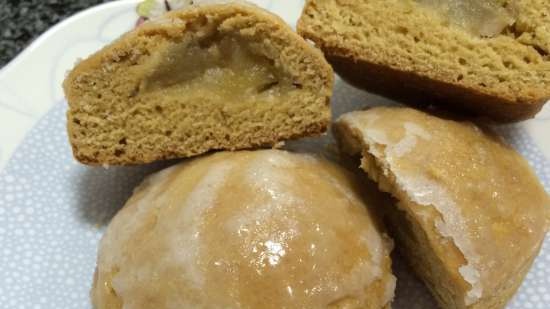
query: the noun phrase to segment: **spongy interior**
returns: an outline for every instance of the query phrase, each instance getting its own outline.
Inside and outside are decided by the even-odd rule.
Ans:
[[[537,91],[545,93],[550,81],[549,68],[550,37],[545,29],[550,15],[544,1],[533,1],[532,7],[527,7],[527,1],[513,1],[519,8],[512,24],[502,29],[493,30],[494,37],[486,37],[472,34],[461,27],[449,26],[455,23],[473,25],[474,30],[481,31],[481,26],[486,26],[487,16],[495,15],[496,10],[504,14],[500,0],[491,0],[492,5],[481,14],[471,12],[474,7],[461,5],[462,9],[454,11],[453,22],[448,21],[449,7],[464,3],[478,3],[488,1],[462,0],[375,0],[363,1],[341,0],[324,0],[308,6],[299,26],[300,31],[317,42],[321,42],[335,54],[343,47],[352,56],[413,72],[446,82],[460,83],[469,87],[483,89],[511,97],[528,97]],[[438,11],[425,6],[434,6],[445,12],[443,17]],[[499,13],[494,18],[497,24],[501,17]]]
[[[115,59],[106,65],[79,77],[81,84],[91,84],[78,104],[73,104],[68,115],[72,141],[78,151],[77,156],[84,161],[94,162],[98,158],[116,158],[111,161],[151,161],[159,159],[196,155],[209,150],[246,148],[273,144],[281,140],[319,132],[323,130],[319,124],[328,121],[328,102],[319,95],[319,78],[296,70],[304,64],[284,62],[278,53],[284,48],[259,36],[244,36],[238,31],[220,32],[215,24],[204,22],[194,31],[183,35],[176,40],[157,34],[133,42],[132,50]]]

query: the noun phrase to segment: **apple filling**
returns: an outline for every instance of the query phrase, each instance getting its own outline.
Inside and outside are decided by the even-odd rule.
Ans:
[[[448,18],[450,24],[456,25],[475,35],[483,37],[493,37],[502,33],[506,28],[514,23],[516,19],[516,12],[508,0],[415,0],[420,4],[435,10]]]
[[[253,43],[237,37],[227,36],[220,39],[213,37],[202,42],[189,44],[185,42],[170,45],[152,56],[149,64],[150,72],[140,85],[140,92],[151,94],[158,91],[176,97],[184,96],[191,100],[215,102],[222,102],[226,104],[237,104],[254,102],[271,101],[301,86],[294,82],[282,69],[277,67],[275,61],[264,56],[260,51],[256,51]]]

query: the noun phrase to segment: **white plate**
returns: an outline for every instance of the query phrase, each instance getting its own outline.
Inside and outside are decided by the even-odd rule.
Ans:
[[[54,27],[38,39],[13,61],[0,71],[0,308],[91,308],[88,295],[95,264],[97,243],[107,222],[123,204],[135,185],[147,174],[169,163],[163,163],[145,167],[101,169],[87,167],[74,162],[66,137],[64,112],[66,108],[61,87],[65,73],[77,59],[88,55],[133,27],[137,17],[134,10],[138,1],[118,1],[102,5],[80,13]],[[497,128],[532,164],[548,190],[550,186],[550,109],[548,105],[536,119],[514,125]],[[507,308],[550,308],[550,245],[547,240],[542,252],[517,295]],[[394,308],[435,308],[433,301],[421,284],[409,275],[398,259],[395,267],[399,282]],[[333,102],[335,115],[369,105],[392,103],[388,100],[359,90],[337,80]],[[254,1],[260,5],[272,10],[294,26],[304,1]],[[320,144],[327,143],[326,139],[302,143],[290,143],[294,146],[319,152]]]

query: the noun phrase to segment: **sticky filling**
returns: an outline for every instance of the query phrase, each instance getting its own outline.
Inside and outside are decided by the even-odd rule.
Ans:
[[[506,28],[514,23],[517,17],[517,12],[508,0],[414,0],[421,5],[434,10],[448,20],[450,24],[458,26],[477,36],[486,37],[493,37],[502,33]]]
[[[300,87],[299,83],[294,83],[288,75],[282,68],[276,66],[275,61],[261,54],[254,43],[235,36],[224,36],[220,38],[214,35],[200,41],[191,43],[184,42],[169,45],[152,56],[147,65],[149,69],[145,79],[141,81],[138,91],[143,94],[156,95],[160,92],[165,96],[172,96],[176,98],[184,95],[191,100],[222,101],[226,104],[241,104],[249,102],[267,101],[279,98],[290,91]]]

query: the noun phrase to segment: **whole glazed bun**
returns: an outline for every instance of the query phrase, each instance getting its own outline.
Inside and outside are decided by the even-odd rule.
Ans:
[[[250,152],[218,153],[189,161],[164,170],[146,179],[110,224],[101,242],[92,297],[96,309],[233,308],[358,308],[389,308],[395,290],[395,278],[391,272],[391,242],[381,234],[368,213],[352,175],[343,169],[316,157],[275,150]]]
[[[502,309],[515,293],[539,252],[548,227],[550,199],[526,160],[493,133],[472,123],[444,119],[414,109],[399,107],[378,107],[344,114],[335,124],[335,132],[345,152],[362,155],[361,166],[383,191],[390,193],[396,200],[395,206],[384,207],[385,219],[399,249],[431,291],[443,309]]]

